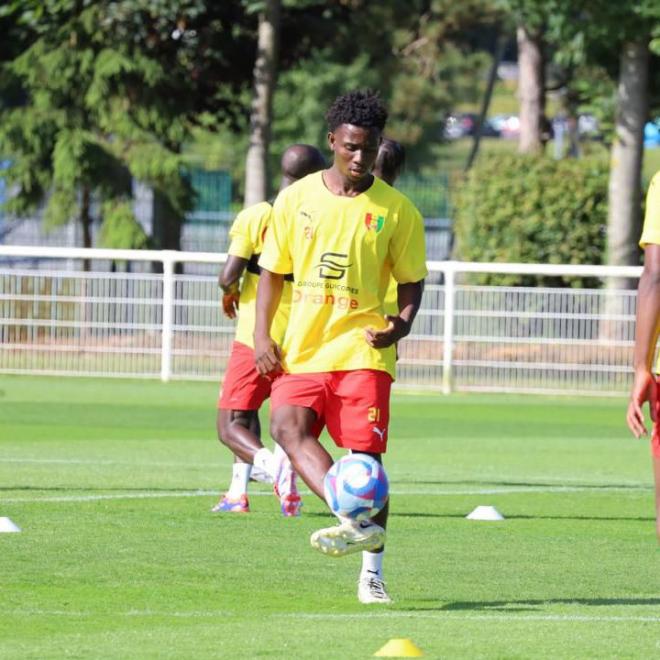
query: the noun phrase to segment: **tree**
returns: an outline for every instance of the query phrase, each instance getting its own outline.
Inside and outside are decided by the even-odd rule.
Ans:
[[[651,0],[637,0],[624,4],[599,0],[592,2],[580,2],[564,15],[564,20],[555,24],[555,39],[562,44],[557,57],[564,65],[586,68],[591,71],[597,67],[616,84],[616,93],[612,95],[613,133],[605,139],[611,141],[607,232],[608,240],[608,265],[635,265],[639,263],[638,241],[641,221],[641,171],[643,148],[643,127],[648,118],[649,92],[654,86],[649,86],[650,60],[653,49],[660,54],[660,6]],[[585,96],[604,95],[600,78],[596,78],[597,86],[590,81],[586,85],[584,78],[578,81]],[[609,284],[615,288],[621,288],[632,283],[615,279]]]
[[[394,0],[384,3],[354,0],[350,2],[323,2],[323,12],[332,12],[324,19],[308,6],[295,12],[284,5],[282,28],[282,65],[274,102],[274,141],[278,150],[293,140],[304,140],[320,146],[324,144],[327,131],[323,120],[324,112],[335,96],[350,89],[369,87],[377,89],[387,103],[390,114],[387,127],[388,135],[406,144],[408,165],[417,169],[435,162],[434,148],[443,141],[443,129],[446,115],[463,101],[478,101],[482,75],[499,28],[502,13],[493,8],[492,0],[467,0],[458,4],[447,0]],[[308,43],[309,34],[315,34],[315,43]],[[290,51],[290,44],[297,44],[297,50]]]
[[[641,175],[643,148],[643,130],[648,117],[648,68],[649,58],[648,37],[626,42],[621,47],[619,81],[617,91],[615,137],[611,148],[608,211],[608,263],[612,265],[634,265],[639,263],[639,249],[637,245],[641,231]],[[620,288],[626,281],[613,282],[614,288]]]
[[[518,50],[518,66],[519,70],[518,89],[520,108],[519,118],[520,122],[519,151],[523,153],[536,153],[542,151],[544,145],[543,130],[545,115],[546,96],[545,91],[545,57],[544,52],[545,46],[541,30],[532,28],[527,25],[518,25],[516,31]]]
[[[267,199],[269,186],[268,163],[272,117],[272,101],[277,75],[277,53],[278,49],[281,0],[266,0],[259,14],[257,53],[254,69],[254,89],[250,115],[250,136],[246,159],[245,206],[249,206]]]
[[[515,26],[518,51],[518,88],[520,129],[519,142],[519,152],[532,154],[542,152],[548,137],[548,121],[546,117],[546,70],[548,59],[548,47],[546,35],[549,23],[565,10],[564,0],[498,0],[497,5],[507,12]]]
[[[126,212],[121,203],[130,197],[130,176],[151,184],[155,192],[157,217],[154,246],[178,248],[181,221],[193,198],[183,169],[182,146],[189,138],[191,127],[211,117],[235,125],[243,110],[241,94],[250,83],[250,63],[243,54],[254,38],[254,30],[240,3],[210,3],[199,0],[181,0],[165,3],[136,0],[108,3],[68,0],[15,0],[2,8],[0,18],[14,26],[13,43],[18,44],[3,68],[3,88],[21,89],[17,104],[3,110],[0,125],[0,149],[12,160],[6,176],[18,191],[10,201],[12,211],[25,214],[45,198],[49,222],[67,221],[74,213],[88,226],[92,199],[104,210],[120,208],[125,230]],[[136,236],[135,232],[122,230],[125,236]],[[86,232],[86,245],[92,240]]]

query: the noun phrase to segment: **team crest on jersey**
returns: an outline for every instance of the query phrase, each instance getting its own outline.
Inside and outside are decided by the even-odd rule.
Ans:
[[[383,227],[385,220],[385,216],[380,216],[374,217],[371,213],[367,213],[364,220],[367,230],[373,230],[377,233],[380,232]]]

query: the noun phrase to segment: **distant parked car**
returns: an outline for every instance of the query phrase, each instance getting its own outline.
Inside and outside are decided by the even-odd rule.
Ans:
[[[491,124],[501,137],[507,139],[514,139],[519,136],[520,128],[519,116],[507,114],[500,114],[492,117],[489,120]]]
[[[450,139],[457,139],[463,137],[475,135],[477,128],[479,117],[476,113],[458,113],[448,115],[445,120],[444,131],[445,138]],[[488,137],[499,137],[499,132],[487,118],[481,128],[481,135]]]
[[[660,117],[646,123],[644,129],[644,146],[648,148],[653,148],[660,147]]]

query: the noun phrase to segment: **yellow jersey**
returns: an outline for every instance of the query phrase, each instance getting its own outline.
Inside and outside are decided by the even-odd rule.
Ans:
[[[320,171],[298,181],[280,193],[274,204],[270,226],[259,263],[265,269],[279,274],[293,273],[293,290],[289,325],[282,345],[285,369],[291,373],[307,373],[365,369],[383,370],[395,377],[395,346],[377,350],[367,344],[364,333],[367,328],[383,329],[386,325],[384,306],[385,295],[392,277],[399,283],[418,282],[427,276],[423,218],[407,197],[376,177],[368,190],[355,197],[334,196],[326,187]]]
[[[642,235],[640,241],[640,246],[643,248],[650,244],[660,244],[660,170],[653,177],[650,183],[646,199],[646,206],[644,223]]]
[[[642,235],[640,241],[640,246],[643,248],[650,244],[656,244],[660,245],[660,170],[653,177],[650,183],[646,199],[646,206],[644,223]],[[656,373],[660,373],[660,354],[656,367]]]
[[[261,252],[272,209],[268,202],[261,202],[242,210],[235,219],[229,233],[231,241],[227,254],[249,260],[241,282],[238,315],[235,340],[254,349],[253,331],[254,333],[256,305],[256,294],[259,277],[258,259]],[[279,343],[283,340],[290,310],[291,292],[291,283],[285,281],[281,301],[272,325],[272,338]]]

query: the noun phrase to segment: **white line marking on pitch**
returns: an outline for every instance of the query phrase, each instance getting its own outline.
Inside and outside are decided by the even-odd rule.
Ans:
[[[166,467],[189,468],[208,468],[208,464],[202,463],[168,462],[144,462],[108,460],[69,459],[65,459],[21,458],[0,458],[0,463],[12,463],[43,464],[78,465],[127,465],[143,467]]]
[[[621,492],[635,494],[652,490],[652,486],[620,487],[556,486],[558,487],[547,486],[531,487],[512,487],[454,490],[425,490],[391,489],[391,495],[398,496],[455,496],[530,493],[564,493],[589,491],[595,493],[602,493]],[[108,494],[32,497],[2,497],[1,502],[6,503],[89,502],[107,500],[153,499],[166,498],[183,498],[217,496],[219,491],[211,490],[196,490],[192,491],[137,492]],[[273,496],[271,491],[253,491],[250,496]],[[302,490],[304,496],[312,493]]]

